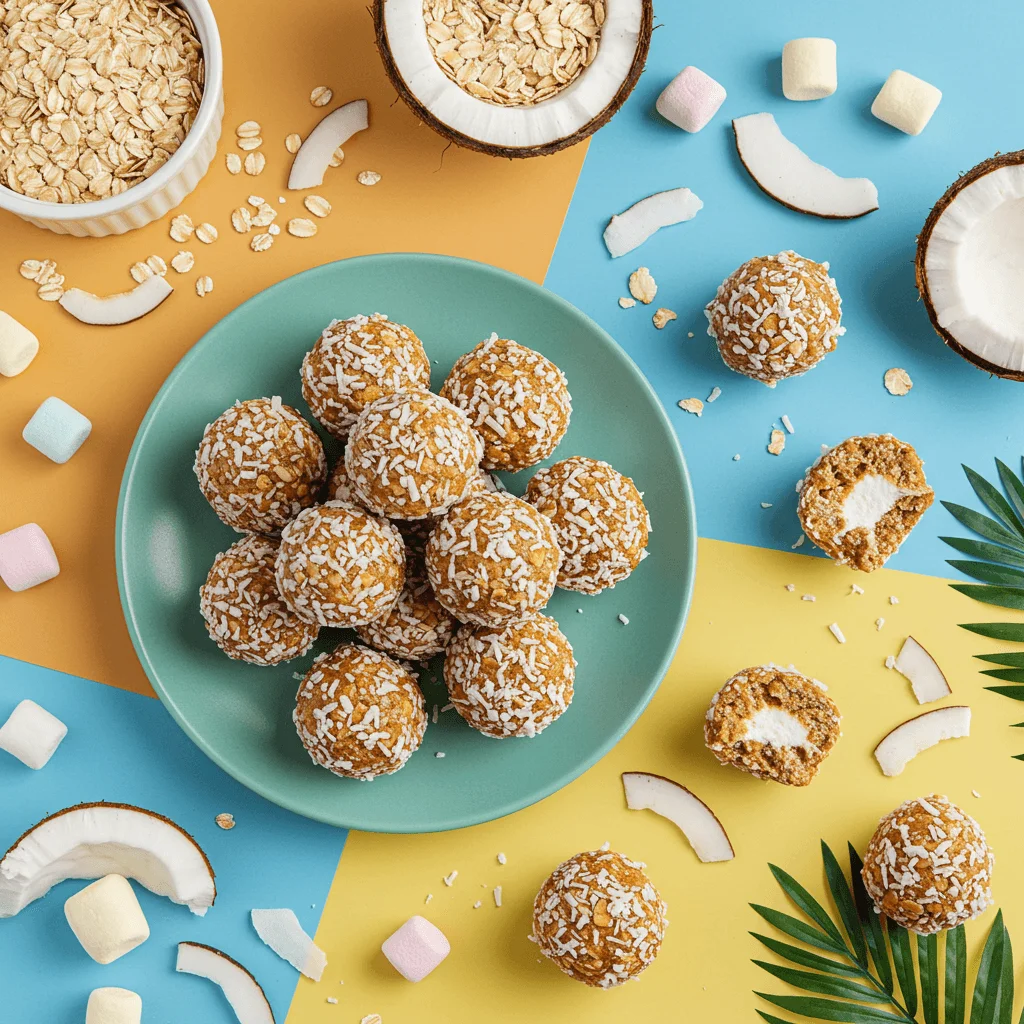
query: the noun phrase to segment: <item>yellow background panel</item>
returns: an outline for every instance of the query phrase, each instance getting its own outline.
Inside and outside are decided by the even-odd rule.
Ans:
[[[787,990],[748,962],[765,952],[746,930],[772,931],[745,905],[752,901],[791,911],[765,865],[777,862],[821,896],[823,884],[818,838],[825,838],[845,863],[847,839],[862,851],[880,816],[907,798],[943,792],[980,820],[997,855],[994,893],[1019,944],[1024,943],[1024,894],[1007,855],[1024,841],[1024,821],[1004,797],[1023,767],[1010,756],[1024,750],[1024,735],[1009,729],[1020,709],[1005,698],[986,692],[971,655],[998,647],[949,624],[992,617],[938,579],[886,570],[864,577],[820,559],[705,540],[700,542],[697,595],[678,656],[649,710],[610,755],[564,791],[513,817],[459,832],[409,837],[350,833],[317,935],[330,960],[322,983],[299,982],[288,1024],[357,1020],[374,1011],[388,1024],[494,1022],[744,1021],[755,1020],[753,989]],[[604,843],[644,862],[668,903],[670,924],[661,955],[640,981],[610,992],[590,990],[566,978],[527,941],[533,895],[550,870],[565,857]],[[843,737],[810,787],[794,790],[720,766],[702,744],[702,717],[712,694],[735,670],[769,661],[791,664],[825,682],[844,715]],[[954,693],[945,703],[969,703],[974,713],[971,738],[948,742],[917,757],[899,778],[884,778],[872,757],[873,747],[891,727],[921,711],[905,679],[882,665],[910,632],[929,648],[949,677]],[[737,858],[726,864],[700,864],[675,826],[651,813],[626,811],[618,775],[624,770],[652,770],[683,782],[711,806],[729,830]],[[449,959],[426,981],[414,986],[396,975],[379,952],[380,941],[412,914],[422,914],[445,930],[453,946]],[[967,927],[973,953],[991,922],[992,912]],[[848,640],[841,646],[826,627],[837,620]],[[490,889],[501,883],[504,906],[496,910]],[[441,879],[455,868],[460,874],[449,889]],[[850,593],[853,581],[864,587],[863,596]],[[509,858],[504,868],[495,859],[500,850]],[[554,735],[523,742],[551,743]]]

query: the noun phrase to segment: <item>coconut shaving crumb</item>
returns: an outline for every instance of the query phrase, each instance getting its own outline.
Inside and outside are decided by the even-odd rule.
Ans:
[[[976,798],[981,798],[981,794],[975,789],[972,789],[971,792],[972,796]]]
[[[759,506],[763,509],[768,509],[774,506],[769,502],[761,502]]]
[[[424,901],[425,904],[429,904],[429,902],[433,899],[433,895],[432,893],[428,893]]]
[[[445,752],[441,751],[438,751],[434,753],[435,758],[441,759],[445,757],[446,756]]]
[[[770,441],[767,447],[767,451],[771,454],[777,456],[781,454],[785,447],[785,435],[781,430],[773,429],[770,436]]]
[[[436,724],[438,720],[439,708],[438,704],[434,704],[432,708],[431,718],[432,724]]]
[[[496,908],[500,908],[502,905],[502,886],[498,885],[493,890],[493,897]]]
[[[669,322],[677,319],[677,315],[673,310],[663,307],[656,310],[652,318],[654,326],[661,331]]]
[[[896,659],[892,654],[888,654],[885,659],[884,665],[886,669],[895,669]]]
[[[631,297],[619,297],[618,302],[619,306],[624,309],[631,308],[636,305],[636,300]]]
[[[691,339],[695,336],[693,331],[689,331],[691,332],[687,332],[687,337]]]
[[[732,457],[732,461],[740,461],[741,457],[740,454],[736,454]]]
[[[828,627],[830,631],[839,643],[842,644],[846,642],[846,639],[842,631],[837,623],[833,622]]]
[[[700,399],[694,397],[681,400],[677,403],[679,408],[698,417],[702,416],[704,404]]]
[[[504,852],[499,852],[496,858],[499,865],[505,865],[507,862],[507,858]]]
[[[812,594],[807,593],[802,595],[801,600],[803,601],[812,602],[816,602],[816,596]]]
[[[894,595],[890,595],[889,600],[890,605],[896,605],[899,603],[899,599]]]
[[[381,1015],[376,1013],[372,1013],[365,1016],[360,1020],[359,1024],[383,1024]]]
[[[785,585],[785,589],[790,592],[796,591],[795,590],[795,585],[791,583]]]
[[[327,997],[326,1002],[333,1005],[338,1003],[338,999],[335,997]]]
[[[443,878],[444,883],[447,887],[451,887],[458,875],[458,870],[453,870],[452,872]]]
[[[473,904],[473,909],[477,909],[481,908],[482,904],[482,901],[478,900]]]
[[[629,624],[629,618],[624,615],[620,613],[617,617],[619,622],[624,626]]]
[[[789,434],[793,434],[795,432],[791,422],[787,414],[780,417],[782,423],[786,430]]]
[[[802,546],[806,538],[804,534],[801,534],[793,545],[791,545],[791,550],[794,550]]]
[[[707,403],[711,403],[715,401],[719,398],[721,394],[721,390],[718,386],[714,386],[708,396],[706,400]]]
[[[864,594],[864,589],[854,582],[851,586],[851,594]]]
[[[235,821],[231,813],[224,812],[216,815],[215,822],[222,830],[229,830],[235,827]]]
[[[454,709],[454,703],[449,703],[441,707],[441,714],[445,713]]]
[[[885,618],[880,617],[875,620],[876,630],[879,631],[882,629],[885,623]]]
[[[905,396],[913,388],[913,383],[908,373],[903,368],[892,368],[887,370],[884,376],[884,385],[886,389],[891,395],[898,396]]]

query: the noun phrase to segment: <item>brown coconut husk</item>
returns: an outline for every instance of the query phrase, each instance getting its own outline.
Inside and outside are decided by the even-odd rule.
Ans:
[[[997,154],[983,161],[961,176],[949,187],[932,208],[918,237],[915,258],[915,275],[917,288],[924,303],[934,330],[952,350],[982,370],[1006,379],[1024,381],[1024,371],[1017,371],[989,362],[959,343],[955,336],[940,324],[931,296],[925,266],[926,253],[935,227],[940,217],[963,189],[988,174],[1006,167],[1024,164],[1024,150],[1001,154]]]
[[[411,90],[400,74],[392,55],[385,28],[384,9],[387,0],[374,0],[373,14],[377,47],[387,74],[398,94],[420,120],[448,141],[462,147],[496,157],[521,158],[550,155],[582,142],[606,124],[622,106],[636,85],[646,63],[653,29],[653,0],[641,0],[642,14],[637,47],[628,73],[612,100],[600,113],[572,134],[542,145],[518,147],[506,147],[486,143],[453,129],[436,118]]]

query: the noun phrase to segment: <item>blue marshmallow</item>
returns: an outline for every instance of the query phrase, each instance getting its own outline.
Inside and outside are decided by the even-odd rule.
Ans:
[[[92,428],[91,421],[67,403],[56,397],[51,396],[42,403],[25,426],[22,436],[24,440],[54,462],[60,464],[68,462],[90,435]]]

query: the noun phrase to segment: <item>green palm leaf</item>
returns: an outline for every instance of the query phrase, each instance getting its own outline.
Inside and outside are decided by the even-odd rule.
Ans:
[[[954,583],[950,584],[951,588],[973,599],[983,603],[1019,610],[1024,610],[1024,588],[1020,587]]]
[[[890,918],[886,918],[886,929],[899,988],[909,1015],[915,1017],[917,1009],[917,990],[912,951],[908,932]]]
[[[1005,547],[971,538],[960,538],[941,536],[939,539],[960,552],[974,558],[1020,567],[1024,567],[1024,554],[1019,554]]]
[[[862,860],[852,844],[847,844],[851,870],[851,876],[855,905],[865,936],[866,941],[877,976],[885,991],[891,995],[894,991],[892,971],[879,915],[865,889],[861,874],[863,866]]]
[[[838,862],[828,845],[822,839],[821,849],[828,885],[846,933],[850,940],[856,961],[865,968],[868,966],[868,957],[864,934],[850,888]]]
[[[778,996],[757,991],[755,994],[776,1006],[813,1019],[852,1024],[906,1024],[911,1018],[900,1016],[885,1010],[825,998],[802,996]]]
[[[1010,698],[1017,701],[1024,701],[1024,685],[1010,685],[1006,686],[993,686],[984,688],[987,690]]]
[[[1024,669],[1014,668],[1008,668],[1004,669],[996,669],[982,670],[981,674],[1007,682],[1024,684]]]
[[[1013,1007],[1014,989],[1012,946],[1009,934],[1004,925],[1002,929],[1003,933],[1003,952],[1000,970],[998,1007],[995,1020],[999,1024],[1011,1024]]]
[[[1001,653],[973,655],[975,658],[989,663],[1014,667],[1024,668],[1024,653],[1006,652]]]
[[[804,887],[785,871],[769,863],[769,868],[779,885],[796,906],[810,918],[845,951],[845,942],[840,932],[826,911],[811,895]]]
[[[1024,518],[1024,482],[1006,465],[1001,460],[997,459],[995,461],[1000,479],[1008,498],[1018,517]]]
[[[1020,552],[1024,552],[1024,541],[1017,535],[1000,523],[969,508],[955,503],[944,501],[940,503],[964,526],[988,540]]]
[[[836,942],[823,932],[806,924],[798,919],[784,913],[759,905],[751,904],[752,909],[774,927],[793,938],[819,949],[845,955],[847,952],[843,944]]]
[[[816,973],[800,971],[758,960],[751,961],[768,973],[794,987],[814,993],[858,1001],[875,1002],[889,1002],[886,994],[875,989],[844,979]]]
[[[975,493],[1000,522],[1004,524],[1011,532],[1024,540],[1024,525],[1010,504],[996,488],[972,469],[964,465],[962,467]]]
[[[944,1024],[964,1024],[965,1018],[966,1004],[967,953],[965,928],[961,925],[946,933],[945,939]]]
[[[972,560],[948,559],[946,563],[968,576],[986,583],[1013,587],[1018,586],[1024,581],[1024,570],[1006,566],[996,565],[986,562]]]
[[[970,1014],[970,1024],[994,1024],[1000,1000],[1000,983],[1002,971],[1004,934],[1001,910],[996,917],[983,950],[975,985]]]
[[[938,942],[936,934],[925,936],[917,935],[918,966],[920,978],[921,1001],[925,1024],[938,1024],[939,1018]]]
[[[990,639],[1012,642],[1024,642],[1024,623],[961,623],[959,627]]]
[[[808,967],[829,973],[851,976],[860,976],[863,972],[856,967],[849,966],[841,962],[771,938],[755,932],[749,933],[767,948],[781,958],[804,967]]]
[[[763,1020],[767,1022],[767,1024],[789,1024],[791,1023],[768,1013],[760,1009],[756,1009],[756,1011]]]

